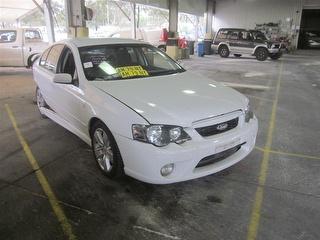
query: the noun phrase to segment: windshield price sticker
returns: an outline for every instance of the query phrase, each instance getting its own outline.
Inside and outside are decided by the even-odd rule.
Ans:
[[[125,66],[127,67],[122,67],[116,68],[117,72],[119,73],[122,78],[125,78],[137,76],[149,76],[148,72],[145,70],[140,66]]]

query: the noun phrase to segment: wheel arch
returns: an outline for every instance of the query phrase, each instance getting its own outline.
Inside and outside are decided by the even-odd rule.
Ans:
[[[35,53],[31,54],[29,57],[28,55],[27,62],[27,68],[28,68],[32,67],[33,63],[40,57],[40,54],[38,53]]]
[[[253,55],[255,55],[257,50],[261,48],[266,49],[268,52],[269,54],[269,51],[267,47],[263,45],[258,45],[254,48],[253,53]]]
[[[164,44],[160,44],[160,45],[156,47],[159,49],[166,49],[166,45]]]
[[[219,51],[220,47],[225,46],[228,48],[228,49],[230,53],[230,48],[228,44],[229,43],[224,42],[220,42],[218,45],[217,49],[219,53]]]
[[[96,122],[102,122],[109,130],[110,132],[110,130],[104,122],[99,118],[95,116],[96,117],[92,117],[89,121],[88,128],[89,135],[91,138],[92,134],[92,128]]]

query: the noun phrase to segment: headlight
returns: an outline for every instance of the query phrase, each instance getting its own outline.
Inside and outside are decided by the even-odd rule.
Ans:
[[[252,110],[251,109],[250,104],[248,104],[247,108],[246,106],[244,113],[245,111],[245,122],[249,122],[250,120],[251,119],[252,119],[254,115]]]
[[[191,137],[184,131],[182,127],[177,126],[165,125],[146,125],[134,124],[133,126],[132,124],[132,129],[133,139],[136,140],[146,142],[160,147],[165,146],[172,142],[179,144],[191,139]]]

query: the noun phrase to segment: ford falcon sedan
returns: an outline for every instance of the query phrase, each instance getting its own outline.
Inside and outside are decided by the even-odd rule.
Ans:
[[[188,180],[212,174],[234,165],[248,155],[254,147],[257,133],[258,125],[247,98],[238,92],[219,83],[186,70],[160,50],[146,43],[140,41],[124,39],[83,39],[60,41],[47,49],[33,67],[34,79],[37,85],[36,94],[38,108],[42,116],[48,117],[76,135],[92,147],[94,157],[99,167],[108,177],[113,178],[126,174],[142,181],[157,184],[164,184]]]

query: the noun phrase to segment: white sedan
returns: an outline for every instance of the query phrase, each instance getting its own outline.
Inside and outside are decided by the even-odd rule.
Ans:
[[[247,156],[252,150],[255,144],[258,126],[257,120],[250,108],[248,99],[238,92],[214,81],[185,70],[163,52],[148,44],[139,41],[124,39],[73,39],[56,43],[46,50],[33,68],[34,79],[37,85],[37,103],[41,114],[48,117],[78,136],[93,148],[94,157],[102,171],[111,178],[126,174],[142,181],[157,184],[172,183],[202,177],[222,170],[235,164]]]

